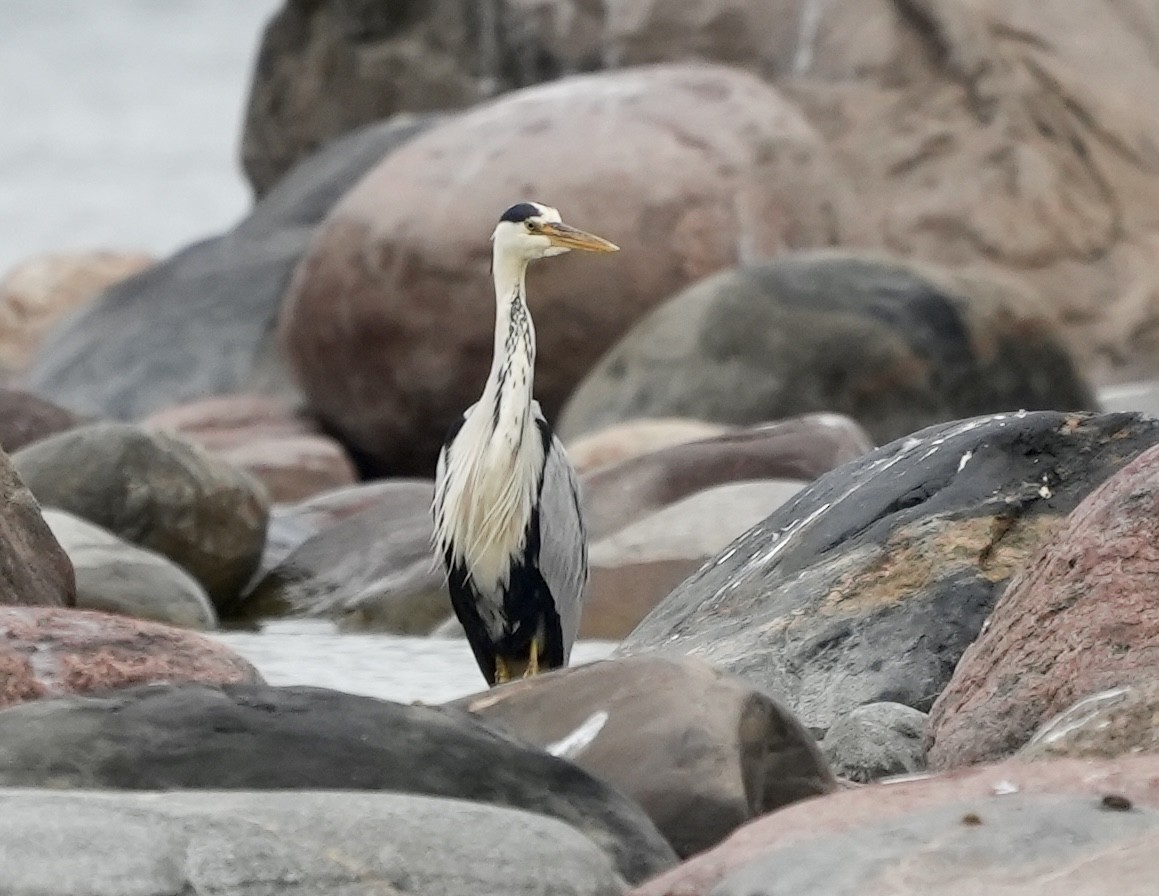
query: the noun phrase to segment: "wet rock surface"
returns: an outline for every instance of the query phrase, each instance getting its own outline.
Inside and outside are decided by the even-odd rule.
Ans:
[[[1088,415],[1036,412],[982,417],[935,426],[882,447],[817,479],[674,590],[615,651],[618,656],[644,653],[693,654],[781,698],[809,728],[827,729],[839,716],[864,703],[891,701],[928,711],[1011,577],[1057,535],[1066,515],[1103,482],[1159,440],[1159,423],[1128,414]]]
[[[712,847],[743,822],[795,801],[831,791],[837,786],[813,739],[783,706],[744,683],[697,660],[638,657],[589,664],[506,685],[452,703],[532,743],[555,749],[569,743],[567,758],[640,803],[681,857]]]
[[[0,712],[0,786],[145,790],[198,789],[239,790],[269,789],[376,790],[445,797],[526,810],[554,817],[578,829],[610,856],[619,875],[634,883],[674,865],[673,851],[641,809],[626,797],[572,765],[497,732],[464,711],[398,704],[316,688],[273,688],[256,685],[163,685],[123,689],[109,696],[47,700]]]
[[[977,641],[969,647],[933,708],[930,721],[930,763],[940,768],[1000,758],[1022,747],[1039,726],[1077,700],[1112,687],[1127,685],[1154,685],[1159,649],[1159,606],[1155,599],[1159,568],[1154,546],[1159,539],[1159,447],[1148,449],[1093,491],[1070,515],[1034,559],[1013,578]]]

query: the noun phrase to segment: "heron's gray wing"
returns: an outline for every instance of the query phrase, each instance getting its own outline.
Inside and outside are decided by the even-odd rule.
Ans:
[[[545,460],[540,490],[539,513],[539,570],[553,597],[560,620],[563,638],[565,664],[569,659],[572,645],[577,635],[588,578],[588,552],[579,481],[562,443],[552,432],[536,403],[534,407],[535,421],[545,444]]]

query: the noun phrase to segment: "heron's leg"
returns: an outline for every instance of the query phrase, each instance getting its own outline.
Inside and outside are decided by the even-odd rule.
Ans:
[[[529,661],[523,677],[529,677],[539,674],[539,644],[537,638],[532,638],[530,645]]]
[[[501,684],[510,681],[510,673],[505,660],[502,656],[497,655],[495,659],[495,684]]]

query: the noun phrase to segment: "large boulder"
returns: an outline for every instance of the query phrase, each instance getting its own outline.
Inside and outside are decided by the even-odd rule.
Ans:
[[[217,628],[217,613],[203,587],[190,575],[175,563],[156,553],[129,543],[102,528],[64,511],[48,508],[42,514],[74,568],[77,586],[76,607],[130,616],[193,629],[209,630]]]
[[[537,896],[548,891],[559,896],[619,896],[626,888],[608,858],[592,841],[560,821],[532,813],[462,801],[398,794],[224,792],[118,793],[0,790],[0,890],[8,896],[107,896],[212,893],[216,896],[253,896],[257,893],[292,893],[296,896],[439,894],[443,896]]]
[[[261,683],[262,678],[254,667],[232,650],[197,633],[167,625],[97,611],[22,607],[0,607],[0,706],[64,695],[106,691],[146,683],[170,682]]]
[[[224,603],[239,593],[257,567],[262,553],[269,506],[266,490],[253,477],[184,440],[126,423],[98,423],[79,427],[32,444],[13,455],[12,464],[40,504],[70,512],[129,541],[173,560],[197,579],[216,603]]]
[[[818,478],[675,589],[616,650],[618,656],[650,652],[698,656],[782,699],[807,726],[824,731],[841,715],[864,703],[891,701],[927,711],[982,626],[1010,578],[1056,536],[1068,514],[1101,483],[1159,440],[1159,422],[1128,414],[1084,415],[1042,411],[985,416],[934,426],[881,447]]]
[[[605,466],[611,466],[661,449],[718,436],[735,429],[726,425],[682,418],[634,420],[613,424],[564,443],[568,456],[578,473],[583,475]]]
[[[592,730],[568,757],[582,768],[636,799],[682,857],[712,847],[743,822],[789,803],[834,790],[837,785],[810,735],[782,705],[744,683],[697,660],[640,657],[582,665],[504,685],[453,703],[543,748],[565,740],[573,730]]]
[[[864,210],[878,222],[882,245],[899,255],[1020,275],[1049,299],[1069,345],[1088,374],[1099,379],[1158,370],[1154,318],[1159,307],[1159,272],[1153,262],[1159,241],[1159,107],[1150,99],[1159,94],[1159,16],[1151,0],[1075,0],[1063,3],[1016,0],[988,3],[953,0],[830,0],[798,34],[802,38],[791,78],[778,81],[800,104],[853,174]],[[690,23],[663,38],[678,44],[692,34]],[[694,0],[692,7],[717,6],[719,0]],[[742,0],[741,7],[762,6],[761,0]]]
[[[1159,571],[1153,548],[1159,540],[1159,448],[1146,450],[1097,489],[1071,514],[1037,556],[1010,583],[977,641],[968,648],[930,713],[930,766],[941,768],[1002,758],[1025,744],[1040,725],[1081,698],[1117,686],[1159,683],[1155,665],[1159,655]]]
[[[749,424],[820,411],[838,412],[857,420],[879,445],[933,423],[984,413],[1024,409],[1089,410],[1098,404],[1069,357],[1048,314],[1031,295],[1004,283],[870,254],[831,250],[797,253],[715,274],[693,285],[652,312],[603,357],[569,399],[558,425],[566,439],[618,420],[652,416],[687,416],[733,424]]]
[[[1099,817],[1113,822],[1114,813],[1136,806],[1159,810],[1159,757],[1150,756],[1112,761],[1057,760],[1033,763],[1011,762],[974,767],[916,780],[846,789],[784,808],[743,826],[720,845],[651,880],[631,894],[637,896],[708,896],[720,882],[767,856],[798,845],[823,842],[838,834],[872,830],[879,825],[901,823],[914,833],[910,841],[919,849],[925,838],[907,820],[942,807],[957,806],[958,823],[971,830],[987,823],[996,808],[1006,833],[1021,838],[1005,825],[1011,821],[1001,807],[1014,796],[1050,796],[1071,798],[1056,804],[1068,815],[1078,806],[1101,808],[1102,814],[1093,818],[1096,829]],[[917,892],[948,892],[965,896],[987,896],[995,892],[984,876],[975,890],[966,885],[948,891],[937,882]],[[855,889],[821,889],[814,892],[850,894],[910,892],[894,888],[862,890],[860,868]],[[841,846],[830,842],[825,864],[838,868],[844,867]],[[1061,826],[1053,832],[1044,831],[1051,846],[1059,846],[1055,837]],[[1076,832],[1076,843],[1088,838],[1085,825]],[[1150,892],[1150,886],[1119,891],[1133,894]],[[1093,896],[1117,889],[1105,888],[1081,891]],[[1003,892],[1026,893],[1025,886],[1012,886]],[[1026,848],[1022,839],[1011,839],[1018,849]],[[1033,892],[1055,892],[1050,884]],[[881,849],[881,858],[888,863],[887,849]],[[1049,866],[1056,874],[1063,862]],[[1041,825],[1041,815],[1036,814],[1035,826]]]
[[[392,703],[319,688],[276,688],[248,685],[227,686],[177,685],[129,688],[104,697],[62,698],[0,711],[0,786],[141,790],[204,789],[227,790],[383,790],[488,803],[552,816],[580,830],[611,855],[619,874],[636,883],[675,864],[671,848],[636,803],[571,764],[495,730],[463,711]]]
[[[349,186],[380,158],[425,125],[410,117],[380,125],[362,139],[325,149],[286,177],[285,182],[233,230],[194,244],[110,288],[59,323],[46,337],[22,378],[23,386],[74,411],[130,421],[187,400],[244,390],[263,391],[297,403],[301,396],[284,370],[269,335],[292,272],[306,248],[315,225]]]
[[[299,544],[254,584],[239,603],[228,608],[231,615],[252,619],[286,616],[330,618],[349,628],[367,628],[401,634],[426,634],[453,612],[443,573],[432,549],[431,483],[405,484],[386,492],[365,509],[333,522]]]
[[[250,91],[242,140],[242,164],[257,196],[262,196],[298,159],[358,126],[406,111],[465,108],[504,90],[534,84],[566,73],[603,67],[594,41],[601,17],[598,5],[568,0],[497,2],[490,0],[426,0],[420,3],[376,4],[288,0],[265,28]]]
[[[1113,812],[1090,798],[1016,795],[990,802],[982,809],[977,801],[967,800],[908,815],[901,819],[865,824],[857,829],[794,846],[775,848],[722,881],[711,891],[716,896],[842,896],[853,893],[887,896],[927,896],[935,880],[936,892],[983,896],[999,892],[1055,892],[1058,888],[1073,896],[1103,896],[1109,892],[1142,896],[1154,887],[1153,855],[1159,846],[1159,810],[1147,808]]]
[[[0,605],[74,606],[76,601],[76,573],[67,555],[43,517],[39,503],[18,474],[8,456],[0,451]]]
[[[597,260],[579,252],[535,266],[528,277],[538,341],[536,393],[549,420],[587,370],[638,318],[682,287],[720,268],[789,249],[829,245],[853,238],[855,210],[844,210],[848,189],[821,142],[790,102],[755,77],[723,67],[663,66],[569,78],[512,93],[418,135],[380,163],[333,209],[297,271],[279,320],[280,343],[314,410],[360,454],[371,473],[429,475],[449,424],[479,396],[492,359],[495,308],[489,271],[491,232],[505,207],[528,197],[559,207],[564,218],[614,240],[623,251]]]

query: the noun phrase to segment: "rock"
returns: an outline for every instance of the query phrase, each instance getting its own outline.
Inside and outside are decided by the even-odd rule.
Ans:
[[[258,574],[259,580],[304,542],[335,522],[345,519],[382,501],[401,500],[408,506],[432,494],[432,483],[428,480],[397,479],[362,483],[321,492],[305,500],[291,504],[274,505],[271,509],[266,544]]]
[[[409,484],[386,493],[364,510],[332,523],[300,544],[253,586],[240,605],[230,608],[231,615],[252,619],[280,616],[331,618],[350,628],[368,628],[402,634],[427,634],[452,612],[444,576],[431,549],[432,525],[430,514],[433,486],[426,481],[416,488]]]
[[[216,606],[237,596],[260,561],[268,513],[268,499],[263,487],[248,474],[214,458],[200,448],[172,436],[123,423],[99,423],[79,427],[27,446],[12,457],[15,469],[41,504],[68,511],[134,544],[156,552],[179,564],[200,582]]]
[[[0,448],[9,455],[25,446],[46,437],[75,427],[88,421],[70,411],[31,393],[16,389],[0,389]]]
[[[825,894],[888,894],[892,896],[926,896],[934,879],[940,892],[985,896],[997,892],[1055,892],[1057,887],[1082,896],[1102,896],[1108,892],[1145,894],[1154,884],[1153,856],[1159,845],[1159,811],[1153,809],[1109,810],[1090,798],[1011,795],[980,809],[976,800],[953,803],[893,821],[876,823],[800,845],[774,849],[714,887],[713,896],[821,896]]]
[[[926,763],[924,742],[926,714],[903,704],[883,702],[862,705],[837,719],[821,743],[822,752],[836,775],[858,782],[867,782],[891,776],[925,770]]]
[[[211,451],[226,451],[259,441],[322,434],[319,426],[309,416],[276,397],[250,393],[212,396],[168,407],[149,415],[141,421],[141,426],[181,436]]]
[[[296,273],[279,320],[279,341],[314,411],[358,456],[367,475],[430,475],[448,426],[481,392],[493,351],[494,317],[488,237],[504,208],[530,195],[559,208],[565,218],[614,240],[623,250],[596,263],[577,252],[532,270],[528,289],[538,337],[536,394],[549,421],[588,368],[641,316],[681,287],[743,258],[854,239],[853,211],[836,212],[849,191],[816,136],[783,96],[754,77],[719,66],[662,66],[564,79],[514,93],[427,130],[387,157],[334,207]]]
[[[1082,379],[1036,297],[1000,283],[876,255],[839,250],[798,253],[718,273],[684,290],[644,318],[600,360],[568,400],[557,427],[565,439],[623,419],[679,415],[731,424],[749,424],[813,412],[834,411],[855,419],[879,445],[931,424],[982,413],[1034,409],[1086,410],[1098,407],[1093,394]]]
[[[734,482],[696,492],[589,545],[590,579],[581,619],[580,637],[620,640],[630,634],[645,616],[679,584],[736,538],[761,521],[801,489],[803,482],[780,480]]]
[[[107,288],[151,266],[154,260],[149,254],[136,252],[93,251],[87,252],[41,254],[21,262],[0,280],[0,367],[19,371],[31,360],[45,336],[60,319],[82,307]]]
[[[803,844],[825,842],[835,835],[906,820],[919,813],[954,805],[971,805],[960,817],[973,813],[985,823],[993,808],[1017,795],[1060,795],[1096,806],[1104,800],[1112,807],[1126,802],[1153,810],[1159,808],[1159,760],[1148,756],[1111,762],[1056,760],[1032,763],[1012,762],[969,768],[907,782],[869,785],[837,792],[782,809],[747,824],[714,849],[696,857],[633,891],[631,896],[707,896],[724,879],[772,852]],[[935,892],[990,894],[996,890],[941,889]],[[838,892],[876,893],[894,890],[847,890]],[[1011,887],[1009,893],[1026,893],[1024,887]],[[834,849],[828,861],[833,865],[833,856],[845,854]]]
[[[562,896],[618,896],[625,888],[608,859],[590,840],[562,822],[527,812],[452,800],[397,794],[194,792],[154,794],[0,790],[0,851],[8,857],[0,870],[0,890],[12,896],[68,896],[81,892],[102,896],[117,894],[211,893],[226,896],[292,891],[296,895],[439,893],[449,896],[536,896],[546,887]],[[550,869],[544,866],[544,855],[551,855]]]
[[[43,517],[40,506],[15,469],[7,455],[0,451],[0,605],[74,606],[76,601],[76,580],[72,564]]]
[[[652,451],[582,476],[586,520],[592,539],[599,539],[701,490],[739,480],[810,480],[871,450],[873,445],[865,431],[851,419],[833,414],[813,414],[742,429]]]
[[[587,3],[523,1],[479,4],[470,0],[435,0],[410,6],[384,7],[325,2],[308,4],[290,0],[266,27],[250,91],[242,141],[242,164],[257,196],[262,196],[298,158],[357,126],[401,112],[468,107],[503,90],[533,84],[570,72],[602,67],[592,37],[598,35],[599,11]]]
[[[194,632],[165,625],[102,612],[75,609],[0,607],[0,706],[62,695],[104,691],[149,682],[232,682],[261,683],[261,677],[254,667],[228,648]]]
[[[325,436],[313,435],[275,438],[255,441],[216,453],[231,464],[250,473],[264,484],[272,500],[279,502],[294,502],[336,488],[356,484],[358,474],[345,450],[337,441]]]
[[[671,418],[631,420],[612,425],[579,437],[565,445],[569,458],[579,474],[584,475],[602,467],[615,465],[639,456],[677,445],[703,440],[729,432],[733,427],[687,419]]]
[[[811,736],[782,705],[743,682],[694,659],[670,660],[654,656],[590,663],[509,684],[453,702],[522,739],[546,748],[581,728],[592,727],[593,738],[568,759],[639,802],[681,857],[712,847],[743,822],[797,800],[831,791],[837,787]]]
[[[890,701],[927,711],[1012,576],[1058,534],[1066,515],[1102,482],[1159,440],[1159,422],[1127,414],[1087,415],[1040,412],[980,417],[931,427],[877,449],[818,478],[675,589],[616,650],[617,656],[649,652],[695,655],[779,697],[810,728],[827,730],[837,717],[864,703]]]
[[[931,711],[929,759],[935,769],[1000,758],[1020,748],[1041,724],[1082,697],[1119,685],[1156,682],[1155,669],[1159,654],[1159,607],[1154,598],[1158,581],[1154,546],[1159,539],[1159,445],[1141,453],[1087,497],[1029,563],[1011,581],[979,637],[965,653]]]
[[[1083,758],[1113,758],[1117,756],[1159,752],[1159,683],[1148,681],[1141,684],[1116,687],[1085,697],[1042,725],[1015,756],[1028,760],[1060,757]]]
[[[23,386],[75,411],[122,420],[133,420],[186,401],[224,393],[255,390],[296,404],[301,398],[269,339],[285,288],[319,221],[334,201],[372,164],[423,126],[409,118],[379,128],[370,138],[379,151],[370,154],[366,145],[328,147],[286,177],[286,183],[232,230],[189,246],[169,258],[110,288],[53,329],[23,375]]]
[[[77,586],[76,606],[80,609],[96,610],[160,622],[186,628],[210,630],[217,628],[217,616],[213,606],[201,585],[180,567],[160,554],[132,545],[100,527],[60,510],[46,509],[42,515],[74,567]]]
[[[783,86],[804,108],[854,177],[865,213],[878,222],[883,245],[895,254],[1019,276],[1050,300],[1067,343],[1087,375],[1100,381],[1157,372],[1157,333],[1152,325],[1159,300],[1159,272],[1153,262],[1159,237],[1159,112],[1149,98],[1159,94],[1159,19],[1152,4],[1138,0],[1087,0],[1047,5],[1031,0],[985,3],[932,0],[910,3],[836,0],[814,15],[811,28],[787,32],[802,38],[791,81]],[[681,45],[681,35],[664,32],[653,39]],[[700,0],[687,6],[719,6],[717,0]]]
[[[574,766],[490,728],[463,711],[394,703],[317,688],[298,687],[177,685],[130,688],[104,697],[62,698],[0,712],[0,780],[3,786],[143,790],[205,789],[220,790],[382,790],[487,803],[549,815],[579,829],[611,856],[620,875],[634,883],[675,864],[671,849],[638,805]]]
[[[163,410],[142,421],[149,428],[177,434],[204,447],[216,456],[250,473],[265,485],[273,502],[296,502],[328,490],[356,484],[357,472],[342,446],[335,440],[323,435],[313,421],[275,398],[258,395],[236,395],[210,398]]]

